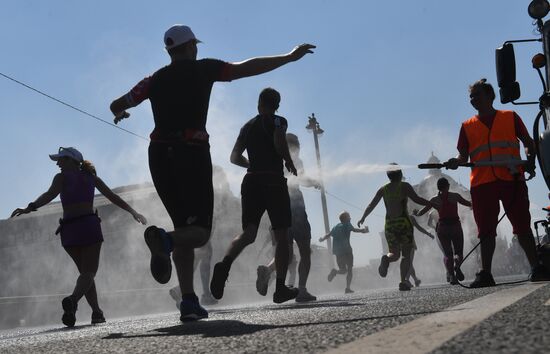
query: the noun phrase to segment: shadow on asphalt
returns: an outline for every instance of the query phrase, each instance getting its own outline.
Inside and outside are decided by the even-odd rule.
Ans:
[[[310,302],[304,303],[292,303],[277,305],[271,305],[263,307],[262,309],[269,310],[277,310],[300,309],[318,308],[339,307],[343,307],[362,306],[365,304],[358,302],[353,302],[342,300],[321,300],[319,301]],[[241,308],[239,309],[211,310],[210,313],[213,314],[227,314],[235,312],[243,313],[243,309]],[[257,308],[244,309],[244,310],[253,311],[257,311]]]
[[[162,328],[155,329],[147,333],[141,334],[112,333],[101,339],[124,339],[153,337],[172,336],[195,335],[202,335],[202,337],[226,337],[252,334],[260,331],[281,328],[292,328],[319,325],[347,324],[357,322],[410,316],[426,315],[442,311],[426,311],[422,312],[415,312],[409,313],[367,317],[329,321],[323,321],[302,323],[277,325],[261,324],[250,324],[234,320],[214,320],[200,321]]]

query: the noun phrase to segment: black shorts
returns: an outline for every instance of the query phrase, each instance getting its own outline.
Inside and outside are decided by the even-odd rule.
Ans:
[[[250,224],[258,226],[264,212],[267,211],[270,219],[273,230],[291,227],[291,220],[290,201],[285,177],[279,176],[263,174],[264,175],[247,174],[244,178],[241,187],[242,215],[242,225],[244,230]]]
[[[178,228],[192,225],[212,229],[213,203],[212,166],[209,147],[203,146],[188,145],[183,143],[151,143],[149,147],[149,166],[154,185],[161,200],[174,224],[174,228]]]
[[[339,269],[345,270],[353,268],[353,260],[354,262],[353,253],[351,252],[347,252],[342,254],[336,255],[336,259]]]

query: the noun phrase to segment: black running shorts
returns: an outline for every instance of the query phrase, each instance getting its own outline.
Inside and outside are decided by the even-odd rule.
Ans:
[[[212,167],[209,146],[190,145],[183,143],[162,143],[152,142],[149,147],[149,166],[154,185],[160,198],[173,222],[175,228],[179,228],[192,225],[212,229],[213,202]]]
[[[250,224],[258,226],[264,212],[267,211],[273,229],[276,230],[290,227],[291,223],[291,216],[289,195],[286,180],[283,176],[279,176],[267,174],[253,174],[249,173],[244,178],[241,187],[242,215],[242,225],[244,230]]]

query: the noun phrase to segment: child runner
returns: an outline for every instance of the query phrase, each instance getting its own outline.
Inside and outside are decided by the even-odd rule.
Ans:
[[[332,236],[333,238],[332,252],[336,257],[337,264],[340,269],[332,269],[328,276],[328,282],[332,281],[336,274],[347,274],[346,279],[346,287],[344,292],[347,294],[355,292],[350,287],[353,275],[352,271],[353,265],[353,253],[350,241],[350,236],[351,232],[365,233],[369,232],[366,226],[362,229],[355,228],[351,223],[351,219],[350,215],[346,210],[339,215],[340,223],[333,227],[330,233],[320,238],[318,242],[322,242]]]
[[[272,298],[275,303],[281,303],[295,298],[298,294],[298,289],[286,287],[285,282],[289,257],[289,243],[287,231],[291,224],[291,215],[289,194],[286,179],[283,172],[283,163],[292,174],[297,175],[296,169],[290,156],[285,136],[287,127],[287,122],[285,118],[275,115],[280,103],[280,94],[272,88],[266,88],[260,93],[258,105],[259,114],[243,126],[233,148],[231,155],[231,163],[247,168],[247,173],[243,180],[241,188],[243,233],[234,238],[227,251],[223,260],[215,265],[210,286],[212,295],[217,299],[222,299],[226,281],[232,264],[245,247],[254,242],[262,216],[267,210],[276,240],[275,264],[276,268],[276,288]],[[246,149],[248,154],[248,159],[242,155]]]
[[[447,281],[453,285],[458,284],[457,280],[464,281],[464,275],[458,266],[462,260],[463,256],[463,247],[464,241],[463,232],[458,214],[457,204],[459,203],[465,206],[471,207],[471,202],[463,198],[459,193],[449,192],[450,184],[446,178],[442,177],[437,182],[438,194],[430,199],[431,202],[439,205],[436,209],[439,215],[439,220],[436,227],[437,235],[443,250],[444,255],[443,259],[447,274]],[[431,209],[431,206],[426,206],[417,213],[418,217],[424,214]]]
[[[359,227],[383,198],[386,209],[385,234],[389,250],[388,254],[382,256],[379,271],[380,276],[386,277],[390,262],[395,262],[401,258],[400,270],[401,280],[399,286],[399,290],[404,291],[410,290],[410,287],[405,280],[409,272],[410,262],[410,254],[413,247],[413,228],[407,212],[407,202],[409,198],[418,204],[425,205],[430,205],[430,202],[418,196],[410,184],[402,181],[403,177],[402,172],[396,163],[391,163],[392,167],[386,172],[390,182],[379,189],[373,199],[368,206],[358,224]]]
[[[73,327],[76,321],[76,314],[78,302],[84,295],[92,310],[91,323],[94,324],[106,322],[103,313],[99,306],[94,278],[98,269],[101,245],[103,240],[99,217],[93,207],[95,187],[114,204],[129,212],[137,222],[143,224],[147,222],[144,216],[138,213],[115,193],[97,176],[95,168],[89,161],[83,159],[82,154],[76,149],[72,147],[60,147],[57,154],[49,155],[52,160],[57,162],[61,172],[56,174],[49,189],[25,208],[17,208],[10,216],[14,217],[32,212],[47,204],[59,195],[63,210],[63,216],[56,234],[60,233],[62,246],[73,260],[80,273],[72,294],[62,300],[62,307],[64,311],[62,322],[69,327]]]
[[[414,229],[413,232],[413,247],[411,251],[410,261],[410,265],[409,272],[406,278],[406,281],[411,288],[412,284],[409,279],[412,277],[416,287],[417,287],[421,284],[421,280],[417,277],[415,269],[413,264],[414,260],[414,256],[416,252],[417,248],[416,243],[414,239]],[[414,217],[410,217],[411,222],[414,228],[418,229],[422,233],[433,239],[435,238],[435,236],[420,226]]]

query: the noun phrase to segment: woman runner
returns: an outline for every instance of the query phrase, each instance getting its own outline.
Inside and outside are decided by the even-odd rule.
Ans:
[[[447,281],[453,285],[458,284],[457,280],[461,281],[464,280],[464,275],[458,266],[461,262],[463,257],[463,246],[464,240],[463,233],[457,209],[457,202],[465,206],[471,207],[471,202],[465,199],[458,193],[449,192],[449,182],[444,176],[437,181],[438,194],[429,200],[435,205],[438,205],[439,220],[436,227],[437,236],[443,249],[444,257],[444,262],[447,273]],[[415,215],[421,216],[430,210],[431,206],[426,206]]]
[[[49,155],[52,160],[56,161],[61,171],[55,176],[49,189],[25,208],[18,208],[13,211],[11,217],[29,213],[47,204],[59,195],[63,210],[63,216],[56,234],[60,233],[62,246],[74,261],[80,274],[72,294],[62,300],[63,313],[62,322],[69,327],[73,327],[76,321],[76,313],[78,301],[84,296],[92,309],[91,324],[106,322],[98,303],[94,278],[98,268],[101,245],[103,240],[99,217],[93,209],[94,192],[95,187],[114,204],[129,212],[140,224],[146,224],[146,218],[137,212],[109,188],[97,175],[94,166],[88,161],[83,159],[82,155],[77,149],[60,147],[57,154]]]

